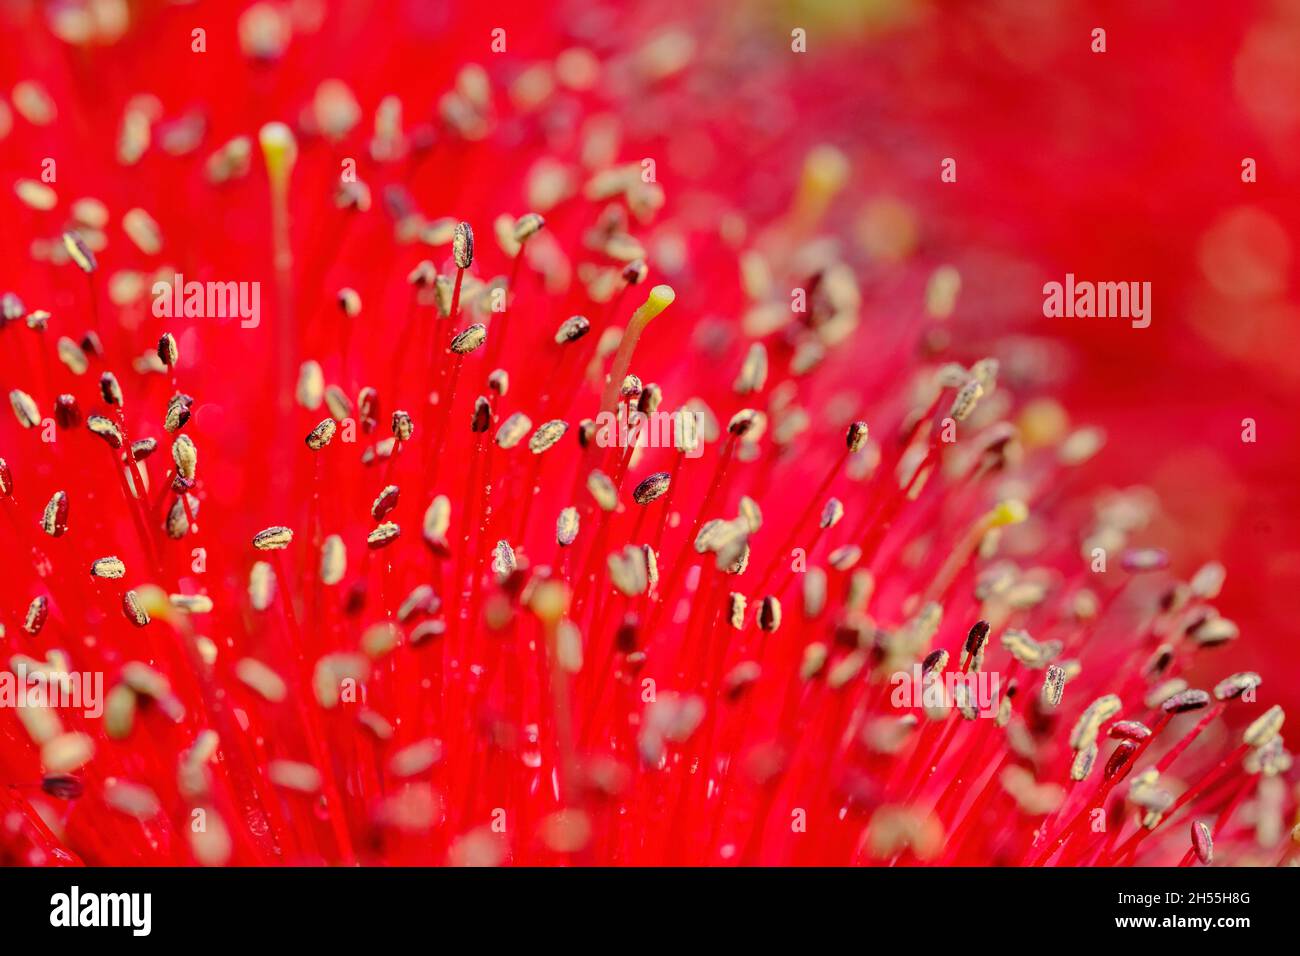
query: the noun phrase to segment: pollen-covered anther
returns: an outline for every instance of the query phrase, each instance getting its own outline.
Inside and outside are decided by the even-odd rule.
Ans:
[[[1213,837],[1210,829],[1203,821],[1193,820],[1190,827],[1191,840],[1193,849],[1198,860],[1205,866],[1211,865],[1213,861]]]
[[[564,420],[556,419],[545,422],[539,426],[529,440],[529,449],[534,454],[541,454],[548,450],[561,440],[568,428],[568,424]]]
[[[80,799],[84,792],[84,783],[80,776],[72,774],[47,774],[42,778],[41,788],[44,793],[57,799],[68,800]]]
[[[1077,751],[1096,738],[1102,724],[1119,713],[1122,707],[1121,699],[1116,694],[1106,694],[1096,699],[1083,711],[1073,728],[1068,741],[1070,747]]]
[[[169,510],[164,526],[165,531],[172,540],[179,540],[183,538],[189,533],[190,527],[189,519],[191,514],[197,519],[200,504],[197,498],[187,493],[182,496],[178,495]]]
[[[624,265],[621,275],[623,279],[629,286],[638,285],[648,280],[649,269],[644,259],[638,258]]]
[[[1195,689],[1189,689],[1173,695],[1164,701],[1161,705],[1163,712],[1170,714],[1180,714],[1202,709],[1210,703],[1210,695],[1204,691]]]
[[[150,622],[150,617],[139,595],[133,590],[129,590],[124,593],[122,600],[123,613],[127,620],[137,627],[146,627]]]
[[[71,373],[78,376],[85,374],[89,367],[89,361],[83,349],[71,339],[62,335],[56,342],[56,352],[60,360]]]
[[[733,390],[741,396],[760,392],[766,384],[768,376],[768,354],[764,345],[759,341],[751,344],[742,363],[741,368],[733,385]]]
[[[766,415],[760,411],[752,409],[741,409],[730,420],[727,427],[728,432],[734,436],[746,438],[751,441],[757,441],[766,427]]]
[[[779,599],[771,594],[763,598],[758,611],[757,622],[760,629],[769,633],[774,632],[780,627],[782,620],[782,608]]]
[[[430,281],[432,285],[434,302],[438,315],[447,319],[451,316],[455,291],[455,282],[451,277],[438,275],[433,277]],[[468,284],[463,279],[463,287],[468,288]]]
[[[1108,759],[1103,774],[1104,779],[1108,781],[1114,779],[1122,773],[1126,773],[1130,763],[1137,753],[1139,744],[1130,740],[1123,740],[1116,748]],[[1080,750],[1096,746],[1093,741],[1089,739]]]
[[[427,584],[416,585],[399,606],[397,612],[397,618],[400,623],[407,623],[419,617],[436,613],[441,609],[442,603],[432,586]]]
[[[307,795],[316,794],[322,787],[322,774],[313,766],[303,762],[278,759],[269,761],[266,768],[267,778],[272,784],[283,789]]]
[[[68,523],[69,500],[66,492],[61,490],[54,493],[44,509],[42,520],[42,530],[51,537],[60,537],[67,531]]]
[[[1232,620],[1215,615],[1205,618],[1190,628],[1187,633],[1199,647],[1214,647],[1235,640],[1239,635],[1239,628]]]
[[[747,604],[747,597],[742,593],[733,591],[729,593],[727,618],[731,627],[736,630],[742,630],[744,626]]]
[[[75,231],[68,231],[63,233],[62,238],[64,249],[71,261],[86,274],[92,274],[98,269],[98,264],[93,252],[79,233]]]
[[[358,412],[363,431],[367,433],[373,432],[378,424],[378,417],[380,412],[379,393],[374,387],[366,386],[359,391],[357,400]]]
[[[612,480],[602,470],[596,469],[589,474],[586,485],[588,490],[601,509],[605,511],[613,511],[617,505],[617,489]]]
[[[268,561],[254,561],[249,573],[248,593],[251,606],[256,611],[265,611],[270,607],[275,598],[277,583],[274,569]]]
[[[293,530],[284,526],[272,526],[257,533],[253,539],[253,544],[256,549],[263,551],[282,550],[286,549],[293,539]]]
[[[1047,667],[1041,694],[1041,700],[1046,710],[1050,711],[1058,707],[1062,699],[1066,681],[1066,672],[1063,667],[1054,664]]]
[[[980,384],[985,395],[991,394],[995,391],[1000,364],[996,358],[988,357],[975,361],[971,366],[969,371],[972,379]]]
[[[65,393],[56,397],[54,409],[54,419],[59,428],[67,430],[77,427],[81,422],[81,412],[75,396]]]
[[[867,446],[867,439],[870,435],[870,431],[867,427],[866,421],[854,421],[850,426],[844,437],[844,443],[852,454],[856,454]]]
[[[210,613],[213,609],[214,603],[210,596],[204,595],[169,594],[169,601],[171,606],[191,614],[203,614]]]
[[[1226,578],[1226,570],[1221,562],[1211,561],[1202,566],[1191,578],[1189,585],[1194,595],[1204,600],[1212,600],[1218,597]]]
[[[669,489],[671,478],[670,472],[658,472],[648,476],[637,485],[633,492],[633,500],[638,504],[644,506],[649,504],[664,495]]]
[[[1285,719],[1285,714],[1281,705],[1274,705],[1249,725],[1243,733],[1243,742],[1252,747],[1258,749],[1267,745],[1278,736]]]
[[[521,244],[542,230],[546,223],[544,217],[537,213],[526,213],[515,221],[512,232],[512,236],[515,242]]]
[[[360,314],[362,307],[362,301],[358,291],[349,287],[343,287],[338,290],[336,299],[342,314],[349,318],[354,318]]]
[[[437,495],[426,510],[423,520],[422,531],[423,539],[432,552],[442,557],[450,554],[446,536],[450,522],[450,499],[444,495]]]
[[[54,189],[47,184],[30,179],[21,179],[14,183],[14,192],[19,201],[31,209],[40,212],[47,212],[54,209],[58,204],[58,196]],[[11,119],[10,115],[6,109],[5,117],[6,128]]]
[[[404,410],[396,410],[392,413],[391,422],[392,433],[397,440],[407,442],[411,440],[414,429],[413,421],[409,413]]]
[[[1070,778],[1077,782],[1085,779],[1090,775],[1099,752],[1096,742],[1090,742],[1076,753],[1070,770]]]
[[[407,642],[410,647],[421,647],[432,643],[446,633],[447,626],[445,620],[432,618],[420,621],[408,633]]]
[[[174,335],[169,332],[165,332],[160,337],[157,347],[157,354],[160,361],[169,368],[174,368],[179,360],[179,351],[177,341]]]
[[[101,374],[99,383],[101,396],[106,404],[120,407],[124,401],[122,389],[116,376],[111,371],[106,371]]]
[[[760,530],[763,524],[763,514],[757,501],[747,495],[742,495],[738,503],[739,517],[743,522],[749,534],[753,534]]]
[[[92,562],[90,569],[91,576],[102,579],[120,579],[125,576],[126,570],[124,562],[115,555],[99,558]]]
[[[1213,690],[1214,697],[1221,701],[1235,699],[1258,687],[1262,682],[1260,675],[1254,672],[1239,672],[1233,674],[1217,683]]]
[[[387,485],[372,502],[371,515],[374,520],[380,521],[397,506],[400,494],[399,487],[395,485]]]
[[[945,649],[940,648],[932,651],[921,661],[922,676],[941,673],[946,668],[950,658],[949,652]]]
[[[430,737],[412,743],[393,753],[389,760],[389,771],[400,780],[421,776],[442,759],[443,753],[443,745],[440,739]]]
[[[473,352],[483,345],[487,336],[487,330],[483,324],[475,323],[456,335],[451,342],[450,348],[453,353],[463,355]]]
[[[867,662],[867,655],[862,649],[855,649],[831,666],[826,676],[827,687],[834,691],[840,690],[850,684],[863,670]],[[958,702],[965,719],[974,719],[978,713],[969,697]],[[968,686],[960,683],[956,687],[959,695],[963,694],[963,688],[969,694]]]
[[[352,403],[348,401],[347,394],[337,385],[326,385],[324,394],[325,406],[329,411],[330,416],[336,421],[351,418],[352,414]]]
[[[40,424],[41,418],[37,404],[31,395],[19,389],[12,389],[9,396],[12,408],[19,424],[24,428],[33,428]]]
[[[476,397],[471,417],[471,432],[475,434],[485,433],[490,427],[492,419],[492,413],[491,404],[485,396],[480,395]]]
[[[12,292],[6,292],[0,295],[0,328],[5,323],[19,321],[26,313],[26,307],[20,298]]]
[[[1108,728],[1108,736],[1113,739],[1125,740],[1139,742],[1151,736],[1152,731],[1143,723],[1133,720],[1117,721]]]
[[[93,758],[95,751],[93,739],[85,733],[77,732],[61,733],[46,742],[41,746],[40,759],[45,768],[47,774],[66,774],[79,770]]]
[[[11,469],[5,459],[0,458],[0,496],[7,497],[12,496],[14,487]]]
[[[491,568],[498,583],[505,583],[518,568],[516,555],[514,550],[508,541],[503,539],[498,541],[493,550]]]
[[[295,391],[295,397],[298,405],[312,412],[319,408],[323,400],[326,386],[323,369],[319,362],[313,359],[308,359],[301,363]]]
[[[436,268],[432,262],[426,259],[419,262],[410,272],[407,277],[408,284],[421,288],[427,288],[433,286],[438,277]]]
[[[393,436],[376,441],[373,445],[368,446],[363,452],[361,458],[362,465],[368,467],[372,466],[378,462],[389,459],[395,451],[396,440]]]
[[[384,522],[372,530],[367,537],[367,545],[372,550],[384,548],[396,541],[400,534],[400,527],[394,522]]]
[[[855,544],[847,544],[832,550],[827,557],[827,563],[837,571],[845,572],[853,568],[862,557],[862,548]]]
[[[164,428],[170,434],[174,434],[187,424],[191,416],[191,408],[193,400],[190,396],[183,394],[175,394],[169,401],[164,417]]]
[[[320,450],[329,445],[337,431],[337,424],[331,417],[321,421],[307,436],[305,441],[308,447],[313,450]]]
[[[41,309],[36,309],[26,314],[25,319],[28,328],[38,332],[44,332],[48,327],[51,316],[48,311]]]
[[[181,434],[173,441],[172,450],[172,455],[178,476],[192,481],[195,476],[198,456],[197,449],[193,442],[187,435]]]
[[[979,381],[972,379],[964,384],[958,391],[954,398],[949,411],[949,417],[958,422],[964,421],[971,415],[982,396],[985,390]]]
[[[142,253],[148,256],[158,255],[162,251],[163,241],[161,229],[156,220],[144,209],[134,207],[124,212],[122,220],[123,231]]]
[[[648,589],[649,581],[645,553],[642,549],[629,544],[622,551],[610,554],[606,560],[611,582],[617,590],[629,597],[642,594]]]
[[[27,634],[35,636],[41,632],[49,616],[49,599],[42,594],[31,601],[24,619],[23,627]]]
[[[456,225],[452,240],[453,258],[457,267],[462,270],[470,267],[474,258],[474,237],[472,229],[467,222],[461,222]]]
[[[819,521],[819,527],[824,530],[832,528],[842,520],[845,512],[843,504],[838,498],[830,497],[822,510]]]
[[[562,547],[567,547],[573,543],[579,532],[579,514],[576,507],[570,506],[561,510],[557,518],[556,531],[557,543]]]
[[[329,536],[322,542],[321,550],[320,576],[322,583],[328,586],[338,584],[345,576],[347,564],[346,547],[341,536],[335,534]]]
[[[1149,689],[1143,699],[1143,705],[1152,708],[1159,707],[1171,698],[1189,689],[1189,685],[1187,681],[1179,676],[1164,681]]]
[[[990,633],[990,623],[980,619],[970,629],[964,647],[966,654],[973,657],[979,654]]]
[[[554,339],[557,344],[565,344],[574,342],[586,335],[591,329],[590,321],[586,317],[579,315],[573,315],[561,323],[555,334]]]
[[[532,428],[532,423],[528,416],[520,412],[515,412],[506,418],[498,427],[495,437],[496,444],[503,449],[509,449],[516,446]]]

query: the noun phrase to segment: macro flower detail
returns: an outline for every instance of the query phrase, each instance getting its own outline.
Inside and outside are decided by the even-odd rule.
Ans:
[[[498,58],[466,42],[430,58],[425,19],[387,28],[396,49],[368,75],[299,54],[327,50],[313,3],[247,6],[184,85],[170,53],[106,101],[89,81],[128,55],[76,18],[51,16],[56,42],[96,58],[93,74],[17,60],[49,97],[0,111],[10,221],[0,376],[13,413],[0,428],[0,510],[5,510],[4,665],[54,688],[67,670],[104,674],[104,706],[0,707],[0,863],[117,865],[1073,865],[1290,863],[1295,799],[1283,706],[1268,697],[1276,677],[1234,657],[1253,634],[1217,609],[1233,567],[1159,546],[1152,495],[1107,483],[1105,433],[1043,387],[1020,336],[953,323],[965,277],[910,238],[913,217],[872,199],[866,157],[850,135],[777,144],[761,116],[729,117],[718,131],[685,126],[700,98],[716,106],[734,80],[739,112],[762,113],[762,92],[733,63],[718,77],[688,33],[577,27],[560,48]],[[734,150],[752,190],[688,175],[694,164]],[[20,169],[48,149],[60,159],[58,179],[40,184]]]

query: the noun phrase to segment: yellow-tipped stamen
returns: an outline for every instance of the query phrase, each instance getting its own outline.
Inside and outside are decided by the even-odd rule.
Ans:
[[[601,404],[602,411],[613,411],[623,382],[639,339],[646,326],[675,301],[675,292],[670,286],[661,284],[652,288],[646,300],[633,314],[623,335],[606,383]]]
[[[277,372],[278,411],[282,420],[287,420],[293,411],[297,337],[293,314],[293,260],[289,229],[288,193],[291,176],[297,157],[297,144],[292,130],[282,122],[270,122],[261,127],[258,136],[268,175],[271,198],[273,264],[275,269],[280,312],[277,323],[277,348],[279,362]],[[281,493],[290,470],[281,462],[274,470]]]
[[[950,554],[926,593],[926,600],[936,600],[945,592],[962,567],[966,564],[986,533],[992,530],[1024,522],[1028,517],[1028,509],[1024,502],[1012,499],[1001,502],[975,522]]]
[[[805,160],[802,177],[792,208],[792,217],[797,228],[811,228],[821,219],[831,202],[847,182],[850,172],[848,159],[838,148],[828,145],[819,145],[811,150]]]

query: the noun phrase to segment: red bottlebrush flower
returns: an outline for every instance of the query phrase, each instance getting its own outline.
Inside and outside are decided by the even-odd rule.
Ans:
[[[1258,699],[1268,680],[1234,661],[1239,627],[1215,609],[1226,569],[1156,548],[1151,495],[1091,481],[1105,437],[1046,395],[1024,339],[953,322],[966,274],[917,242],[917,211],[863,183],[866,132],[838,116],[836,57],[804,76],[787,32],[748,22],[716,52],[709,14],[577,16],[561,31],[538,9],[484,13],[405,4],[360,25],[325,3],[255,4],[231,17],[90,1],[22,11],[0,123],[7,181],[0,380],[14,412],[0,428],[0,509],[6,513],[0,735],[0,861],[30,864],[1097,864],[1286,861],[1291,758],[1282,741],[1283,709]],[[813,139],[791,131],[803,106]]]

